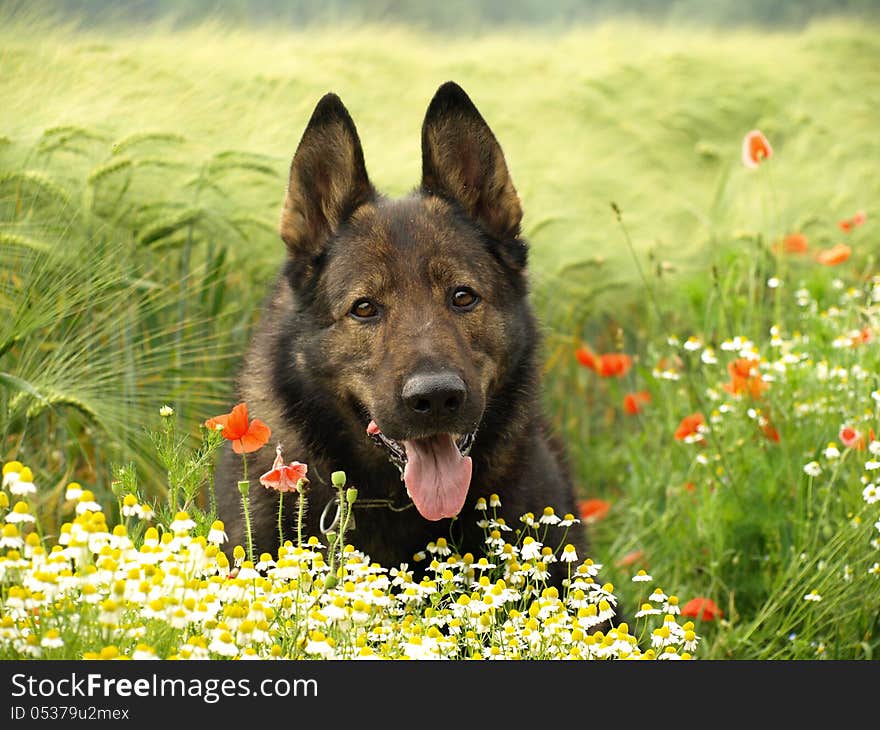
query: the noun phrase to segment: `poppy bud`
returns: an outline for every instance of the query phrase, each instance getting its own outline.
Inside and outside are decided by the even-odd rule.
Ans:
[[[346,482],[346,475],[344,471],[336,471],[331,474],[331,481],[333,485],[338,488],[344,486]]]

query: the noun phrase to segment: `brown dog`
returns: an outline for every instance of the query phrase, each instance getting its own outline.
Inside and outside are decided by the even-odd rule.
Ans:
[[[576,512],[575,494],[559,450],[553,446],[539,403],[538,330],[527,296],[527,245],[520,235],[521,207],[500,146],[474,104],[456,83],[442,84],[428,107],[422,130],[422,179],[420,187],[404,199],[386,199],[370,185],[355,124],[338,97],[329,93],[319,101],[293,158],[280,229],[288,254],[247,353],[237,389],[241,400],[274,430],[272,442],[282,444],[285,459],[309,464],[307,535],[319,534],[320,515],[335,496],[329,474],[341,469],[360,493],[354,510],[355,528],[346,539],[387,568],[408,561],[434,539],[444,536],[462,553],[483,554],[483,536],[474,507],[477,498],[498,493],[507,525],[520,528],[519,516],[552,506],[559,515]],[[241,458],[227,452],[216,473],[221,518],[225,521],[232,545],[246,543],[237,483],[241,475]],[[255,553],[277,549],[277,494],[258,485],[250,489]],[[268,447],[250,457],[248,473],[256,476],[270,469],[275,450]],[[293,539],[296,499],[286,499],[284,525]],[[583,530],[576,526],[567,537],[586,558]]]

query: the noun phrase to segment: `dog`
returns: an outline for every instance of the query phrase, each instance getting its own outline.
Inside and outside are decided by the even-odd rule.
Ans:
[[[422,183],[409,195],[394,200],[378,193],[369,180],[356,125],[338,96],[329,92],[319,100],[293,157],[279,226],[287,257],[266,300],[236,383],[239,400],[273,429],[272,442],[282,445],[285,460],[308,464],[307,509],[303,534],[320,536],[335,511],[331,472],[343,471],[358,493],[347,541],[387,568],[401,565],[442,535],[461,553],[485,554],[484,532],[476,523],[487,514],[475,509],[478,498],[498,494],[505,523],[516,530],[524,513],[540,517],[546,507],[576,516],[576,493],[564,456],[540,408],[539,326],[529,300],[527,269],[528,245],[521,233],[522,209],[501,146],[469,96],[453,81],[440,86],[427,108],[421,131]],[[242,458],[228,449],[219,461],[215,472],[219,517],[225,522],[230,545],[247,544],[238,482],[243,472]],[[249,495],[254,553],[276,552],[278,545],[278,492],[255,485]],[[247,455],[250,479],[271,469],[275,448]],[[582,560],[588,554],[585,528],[576,524],[565,535]],[[285,538],[295,539],[297,499],[283,501]]]

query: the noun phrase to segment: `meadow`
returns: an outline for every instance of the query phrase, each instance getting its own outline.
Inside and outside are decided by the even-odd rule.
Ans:
[[[298,590],[341,612],[334,641],[314,637],[326,615],[279,618],[299,593],[241,595],[231,588],[215,605],[158,605],[152,591],[118,585],[131,548],[176,563],[207,559],[206,576],[228,576],[210,535],[210,441],[199,424],[229,409],[234,368],[284,250],[276,230],[289,161],[317,98],[330,89],[340,95],[358,125],[371,180],[390,195],[403,195],[419,181],[419,128],[428,102],[438,85],[451,78],[465,88],[497,134],[523,203],[533,297],[544,327],[545,401],[554,425],[565,438],[600,576],[584,597],[564,596],[573,615],[614,595],[649,619],[691,622],[672,644],[647,628],[642,643],[706,659],[872,659],[880,645],[880,508],[877,504],[880,300],[876,222],[880,40],[871,25],[826,21],[799,31],[716,31],[617,23],[557,32],[525,29],[451,38],[394,27],[353,27],[285,32],[207,24],[183,31],[162,27],[86,32],[32,17],[0,23],[0,460],[5,465],[0,548],[0,657],[160,654],[232,656],[258,645],[275,654],[323,656],[339,648],[355,602],[327,584],[328,566],[304,541],[260,568],[272,572],[296,550]],[[536,618],[565,628],[543,643],[530,639],[528,592],[511,599],[503,620],[457,643],[457,614],[435,595],[455,601],[470,564],[439,560],[436,585],[402,599],[395,619],[442,656],[479,655],[482,638],[503,654],[507,629],[539,656],[564,656],[578,627],[559,619],[554,595],[533,594]],[[93,632],[65,622],[78,578],[95,587]],[[742,139],[753,128],[767,136],[773,151],[753,168],[742,163]],[[589,657],[636,654],[625,631],[599,651],[582,635],[574,643]],[[80,531],[106,536],[69,556],[59,538]],[[338,563],[366,581],[363,558],[339,545]],[[123,635],[147,605],[150,635]],[[422,655],[381,640],[386,627],[366,639],[393,654]],[[186,644],[207,621],[216,641]],[[58,624],[33,622],[35,604]],[[352,632],[348,652],[364,650]],[[390,591],[388,579],[364,590]],[[171,510],[170,493],[184,495]]]

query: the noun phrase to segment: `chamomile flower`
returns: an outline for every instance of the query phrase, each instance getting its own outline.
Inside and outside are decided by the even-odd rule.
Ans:
[[[307,654],[319,656],[325,658],[331,658],[335,653],[335,643],[333,639],[328,637],[322,632],[318,630],[314,630],[310,634],[304,650]]]
[[[577,562],[578,558],[575,546],[571,544],[566,544],[563,548],[562,552],[559,558],[560,561],[565,562]]]
[[[152,647],[146,644],[138,644],[132,654],[132,660],[159,660],[160,658]]]
[[[83,490],[78,498],[75,510],[78,515],[81,515],[87,512],[100,512],[103,508],[95,499],[94,494],[89,490]]]
[[[16,478],[11,480],[8,486],[10,494],[16,496],[25,496],[36,493],[37,489],[33,481],[33,475],[31,469],[25,466],[18,473]],[[10,474],[15,474],[15,472],[10,472]],[[6,479],[4,475],[4,484]]]
[[[14,523],[4,524],[0,532],[0,548],[5,548],[19,550],[23,548],[24,542],[20,535],[19,531]]]
[[[239,650],[235,642],[231,633],[227,630],[220,630],[215,636],[207,648],[209,652],[216,654],[222,657],[232,658],[239,654]]]
[[[880,490],[877,485],[873,483],[869,483],[862,491],[862,496],[865,502],[869,504],[873,504],[880,501]]]
[[[658,587],[653,591],[649,597],[649,600],[656,603],[664,603],[668,600],[668,596]]]
[[[15,504],[13,508],[5,517],[5,521],[8,523],[22,523],[27,522],[34,523],[36,520],[35,516],[31,515],[27,503],[23,501],[20,501]]]
[[[472,565],[473,568],[481,571],[494,569],[497,565],[488,561],[486,557],[482,557],[475,561]]]
[[[276,567],[277,564],[270,553],[261,553],[259,560],[254,567],[257,572],[264,572],[272,568]]]
[[[804,596],[804,600],[814,602],[819,602],[822,600],[822,596],[815,591],[811,591]]]
[[[535,518],[534,513],[530,512],[527,512],[520,517],[520,521],[529,527],[533,528],[537,528],[538,524]]]
[[[520,549],[520,555],[523,560],[527,561],[540,559],[541,554],[541,549],[543,545],[530,536],[526,536]]]
[[[700,640],[696,635],[693,629],[695,625],[691,622],[687,622],[682,627],[684,633],[682,647],[685,651],[690,652],[695,651]]]
[[[542,516],[539,519],[539,523],[547,525],[558,525],[561,519],[555,514],[555,510],[549,506],[544,508]]]
[[[648,603],[643,603],[638,611],[634,614],[635,618],[641,618],[646,616],[655,615],[660,615],[662,612],[661,608],[655,607]]]
[[[601,599],[597,605],[598,611],[597,618],[600,623],[611,619],[616,616],[616,612],[612,606],[611,602],[605,599]]]
[[[41,647],[50,649],[63,647],[64,643],[58,630],[54,629],[49,629],[43,636],[40,642]]]
[[[70,501],[78,501],[84,491],[80,483],[76,482],[70,482],[67,486],[65,493],[65,500]]]
[[[20,479],[20,473],[24,467],[22,463],[18,461],[11,461],[5,463],[2,468],[2,484],[3,488],[8,488]]]
[[[531,572],[531,577],[535,580],[541,582],[547,581],[550,576],[550,574],[546,563],[542,561],[537,561],[534,565]]]
[[[208,542],[218,546],[228,541],[228,536],[226,532],[224,523],[220,520],[215,520],[211,526],[207,538]]]
[[[822,471],[821,467],[818,462],[814,461],[810,461],[803,467],[803,471],[809,476],[814,477],[818,477]]]
[[[710,347],[706,347],[701,354],[701,360],[703,364],[710,365],[717,364],[718,361],[714,349]]]
[[[651,575],[647,573],[644,569],[640,569],[632,578],[632,582],[650,582],[654,580]]]
[[[176,513],[174,520],[170,523],[169,528],[175,535],[187,534],[196,527],[195,521],[191,519],[187,512],[183,511],[180,511]]]
[[[137,498],[134,494],[126,494],[123,498],[121,512],[124,517],[138,517],[141,515]]]

